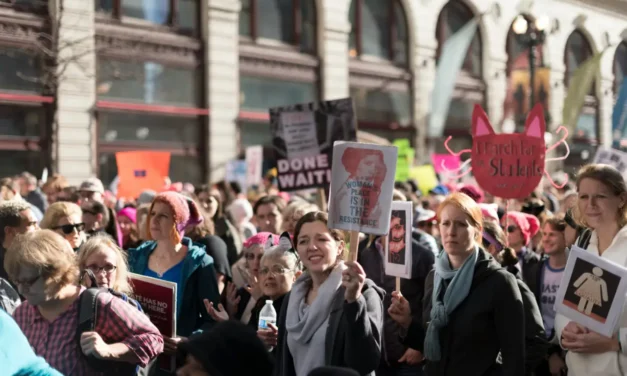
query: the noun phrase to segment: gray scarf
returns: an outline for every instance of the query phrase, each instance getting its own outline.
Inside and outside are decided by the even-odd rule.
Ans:
[[[316,336],[316,344],[312,346],[312,339],[321,329],[323,337],[326,333],[326,326],[330,313],[333,299],[342,281],[342,273],[345,268],[344,263],[339,263],[319,288],[317,296],[311,305],[307,307],[306,300],[311,278],[307,272],[296,281],[292,288],[289,298],[285,326],[288,338],[288,344],[296,365],[298,363],[297,370],[310,370],[325,365],[325,353],[324,340],[320,346],[320,336]]]
[[[441,352],[439,334],[440,330],[448,325],[449,316],[466,298],[470,290],[472,283],[474,272],[479,250],[476,246],[472,253],[465,261],[461,268],[454,270],[452,269],[446,252],[442,252],[436,260],[435,267],[434,285],[432,295],[432,308],[430,314],[430,322],[427,330],[424,347],[425,351],[425,355],[428,360],[437,361],[441,360]],[[451,280],[442,298],[440,297],[444,280]]]

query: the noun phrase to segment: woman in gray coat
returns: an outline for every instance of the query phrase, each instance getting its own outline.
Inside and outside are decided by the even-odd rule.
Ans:
[[[322,366],[334,366],[352,368],[362,375],[373,375],[378,366],[381,355],[383,316],[382,300],[384,292],[371,281],[366,279],[364,269],[356,262],[343,262],[342,258],[345,248],[344,237],[341,231],[329,229],[327,225],[328,215],[323,212],[310,212],[302,217],[297,224],[294,235],[297,252],[307,270],[295,283],[290,293],[285,299],[278,320],[278,339],[275,375],[280,376],[308,375],[310,371]]]

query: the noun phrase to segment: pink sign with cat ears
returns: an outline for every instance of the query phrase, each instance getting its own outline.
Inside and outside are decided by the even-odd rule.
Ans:
[[[546,176],[553,185],[557,187],[545,169],[545,163],[550,161],[563,160],[568,156],[569,150],[565,141],[568,135],[566,127],[559,127],[557,133],[563,132],[562,138],[554,145],[547,149],[544,138],[546,128],[543,109],[538,103],[531,111],[526,119],[525,128],[522,133],[506,134],[496,134],[493,129],[485,112],[479,105],[475,106],[472,118],[472,132],[473,142],[472,149],[465,149],[455,154],[448,146],[451,136],[446,140],[445,146],[451,155],[460,155],[464,153],[471,153],[471,158],[460,167],[460,171],[470,163],[470,167],[459,176],[462,176],[472,171],[478,185],[485,191],[497,197],[508,199],[520,199],[528,197],[539,184],[543,176]],[[565,144],[567,152],[565,156],[546,160],[545,155],[556,148],[561,143]]]

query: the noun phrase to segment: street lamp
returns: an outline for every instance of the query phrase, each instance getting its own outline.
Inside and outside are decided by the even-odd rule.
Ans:
[[[517,39],[522,46],[529,49],[530,90],[530,108],[533,108],[535,100],[535,71],[536,47],[541,45],[544,43],[546,36],[546,30],[549,26],[549,21],[548,17],[544,16],[538,18],[533,22],[529,22],[524,16],[519,15],[514,22],[512,27]]]

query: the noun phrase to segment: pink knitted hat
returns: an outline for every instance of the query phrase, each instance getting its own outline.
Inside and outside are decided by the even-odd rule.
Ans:
[[[279,236],[268,232],[261,232],[247,239],[243,244],[244,248],[249,248],[256,245],[265,245],[270,237],[272,238],[273,245],[279,245]]]
[[[184,229],[189,226],[197,225],[203,222],[203,218],[197,206],[194,201],[176,192],[171,191],[163,192],[157,195],[153,201],[152,206],[157,202],[161,202],[167,204],[171,208],[174,213],[174,218],[177,230],[181,236],[184,234]]]
[[[538,219],[535,216],[519,212],[508,212],[506,218],[510,221],[514,223],[520,229],[524,239],[524,245],[528,244],[531,238],[536,235],[540,228],[540,224]]]

